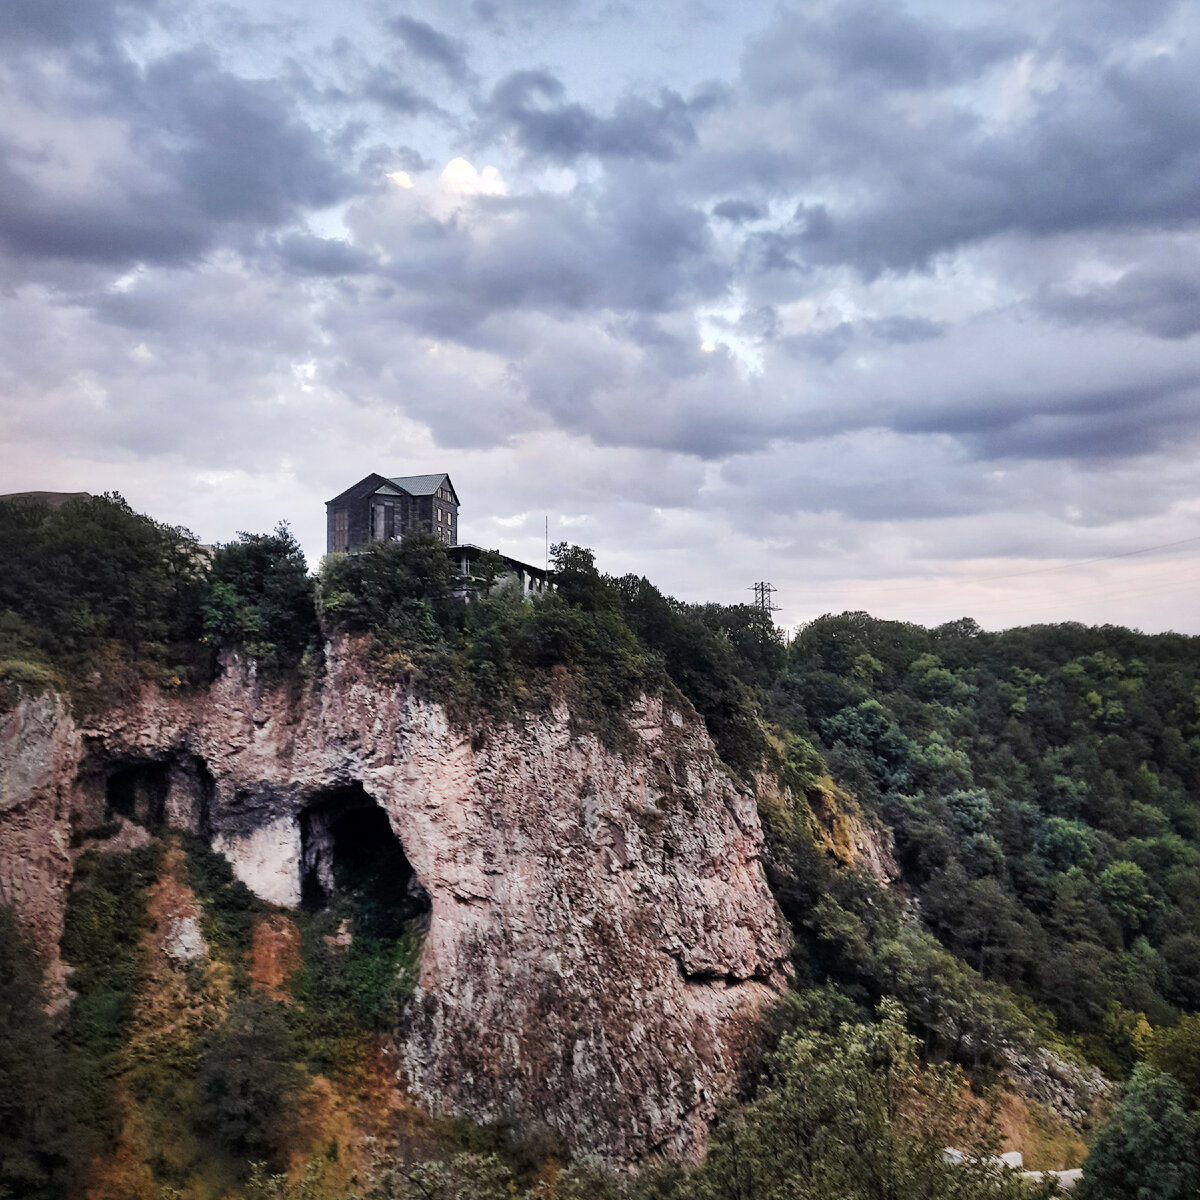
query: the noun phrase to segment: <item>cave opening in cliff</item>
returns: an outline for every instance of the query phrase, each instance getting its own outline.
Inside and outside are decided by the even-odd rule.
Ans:
[[[168,764],[162,760],[129,764],[118,768],[108,775],[105,786],[107,815],[124,817],[147,826],[157,826],[163,821],[168,783]]]
[[[122,817],[150,828],[158,828],[164,824],[203,835],[209,832],[211,808],[215,787],[212,775],[203,759],[193,754],[173,753],[161,759],[116,762],[108,764],[104,771],[105,820]]]
[[[301,884],[302,906],[311,911],[324,909],[339,901],[350,901],[359,921],[398,929],[410,920],[427,918],[431,903],[385,813],[358,782],[323,794],[301,814],[302,849]]]

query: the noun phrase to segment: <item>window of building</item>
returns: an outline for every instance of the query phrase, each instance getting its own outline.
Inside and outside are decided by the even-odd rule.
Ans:
[[[348,541],[348,511],[343,509],[334,511],[333,548],[334,552],[346,552]]]

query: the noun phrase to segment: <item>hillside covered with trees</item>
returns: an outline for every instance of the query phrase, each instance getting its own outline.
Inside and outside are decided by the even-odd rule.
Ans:
[[[125,857],[81,858],[63,946],[77,992],[66,1014],[48,1019],[39,1004],[39,967],[5,912],[0,949],[0,1197],[79,1195],[89,1165],[114,1145],[113,1096],[127,1093],[162,1130],[163,1160],[139,1175],[166,1197],[540,1197],[813,1198],[1030,1196],[1036,1189],[989,1166],[1015,1061],[1045,1047],[1075,1072],[1098,1067],[1117,1087],[1083,1122],[1090,1148],[1081,1189],[1092,1200],[1195,1196],[1200,1175],[1200,639],[1067,624],[988,633],[967,618],[932,630],[853,613],[821,617],[787,638],[755,607],[681,604],[643,578],[604,576],[587,549],[555,546],[555,591],[534,601],[496,581],[456,581],[442,545],[427,537],[327,559],[314,577],[286,526],[206,551],[187,530],[160,525],[110,495],[57,508],[0,502],[0,709],[27,693],[56,688],[82,713],[149,686],[175,692],[208,687],[227,649],[252,657],[265,681],[318,679],[328,639],[348,638],[379,682],[443,702],[456,722],[509,721],[565,696],[577,727],[620,747],[628,702],[644,691],[683,697],[703,719],[730,773],[759,795],[768,879],[794,934],[794,988],[772,1015],[740,1094],[714,1126],[705,1165],[694,1171],[650,1162],[636,1177],[615,1180],[514,1129],[412,1124],[367,1175],[339,1173],[336,1143],[304,1150],[297,1096],[319,1076],[339,1095],[369,1088],[371,1062],[404,1000],[417,935],[369,878],[349,887],[350,952],[333,955],[334,916],[301,916],[299,957],[284,998],[264,998],[247,976],[248,924],[262,908],[208,848],[167,836]],[[138,945],[149,893],[171,879],[203,900],[206,936],[225,973],[222,993],[159,994]],[[837,842],[847,819],[891,832],[899,876],[887,886],[848,866]],[[129,1053],[153,995],[190,1013],[190,1035],[176,1046],[144,1039]],[[1051,1155],[1077,1153],[1062,1117],[1031,1104],[1023,1110]],[[948,1144],[978,1155],[961,1165],[942,1161]]]

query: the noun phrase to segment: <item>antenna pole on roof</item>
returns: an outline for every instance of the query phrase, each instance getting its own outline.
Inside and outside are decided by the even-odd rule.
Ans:
[[[548,518],[548,513],[545,517],[545,545],[546,567],[547,573],[549,570],[549,541]]]

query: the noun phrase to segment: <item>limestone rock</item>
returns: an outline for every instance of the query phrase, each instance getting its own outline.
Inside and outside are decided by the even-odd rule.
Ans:
[[[159,820],[207,835],[250,889],[280,908],[297,905],[304,889],[329,882],[330,828],[354,805],[378,805],[402,847],[428,915],[416,997],[400,1031],[401,1082],[438,1112],[553,1126],[575,1151],[620,1166],[654,1151],[694,1158],[717,1101],[732,1086],[745,1038],[785,979],[791,939],[767,886],[759,858],[762,837],[753,798],[730,781],[699,719],[646,697],[628,715],[637,745],[621,753],[573,730],[565,707],[467,731],[453,727],[442,708],[372,682],[349,651],[333,646],[324,678],[299,696],[265,688],[234,658],[207,693],[170,699],[154,691],[80,729],[57,698],[28,699],[0,718],[0,898],[13,903],[50,963],[52,984],[63,987],[57,947],[71,866],[69,835],[112,819]],[[167,939],[186,958],[196,941],[182,926]]]
[[[199,923],[194,916],[189,915],[176,918],[171,921],[164,940],[163,947],[167,955],[176,962],[183,963],[197,960],[206,954],[207,948]]]
[[[1006,1070],[1013,1083],[1021,1093],[1043,1104],[1075,1128],[1082,1128],[1093,1115],[1095,1109],[1109,1097],[1112,1087],[1100,1071],[1092,1066],[1080,1066],[1066,1060],[1044,1047],[1008,1046],[1001,1051]]]

